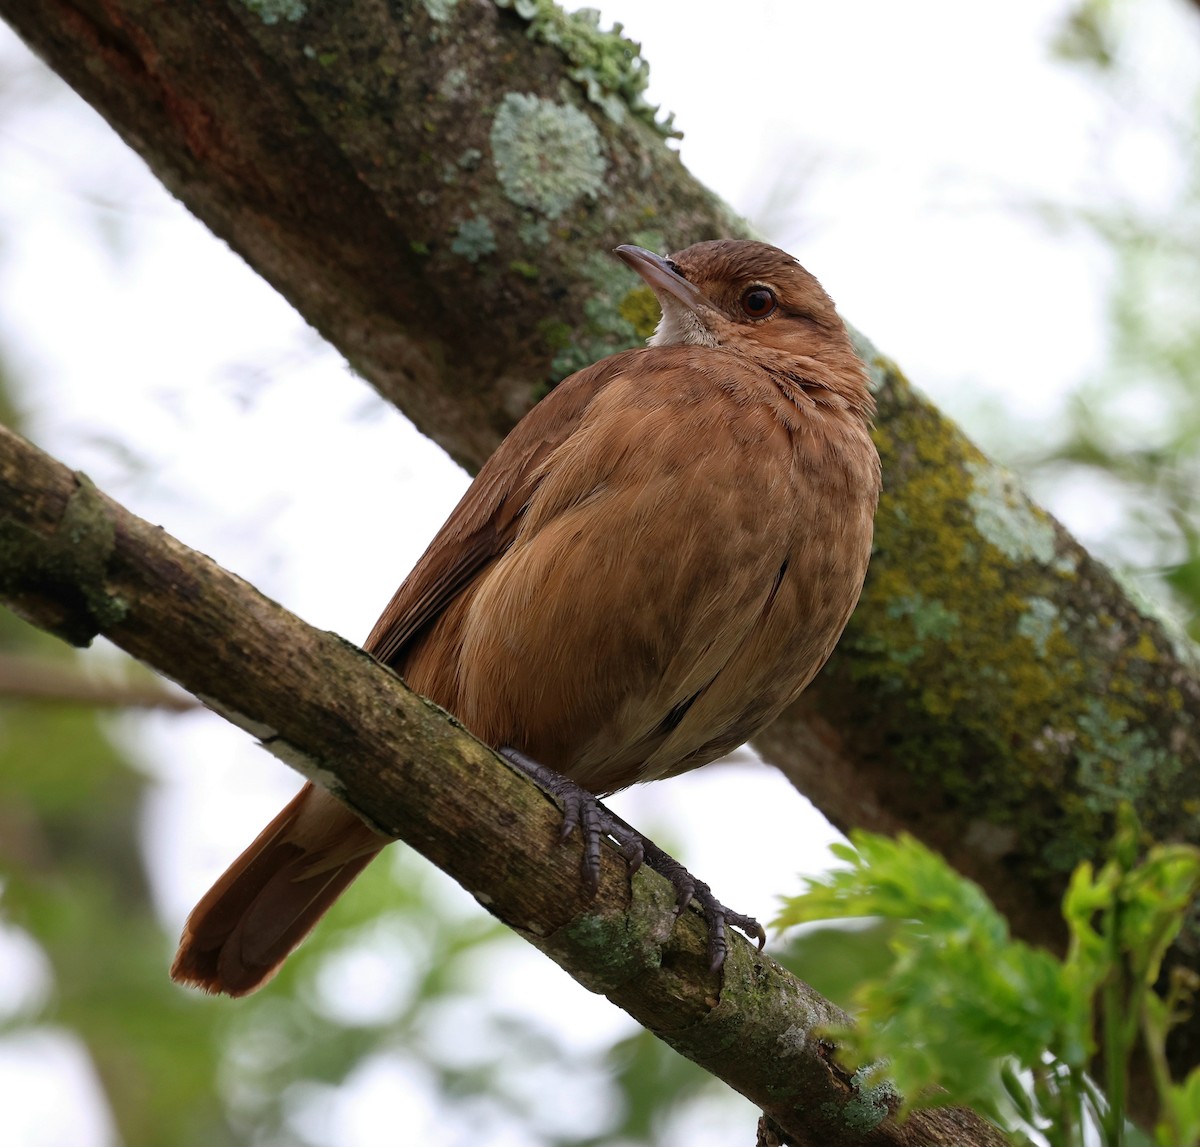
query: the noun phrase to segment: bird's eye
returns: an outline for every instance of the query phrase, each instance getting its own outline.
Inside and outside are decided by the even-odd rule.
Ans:
[[[746,316],[756,320],[766,318],[776,310],[778,304],[774,292],[767,287],[755,286],[746,290],[741,297],[741,308]]]

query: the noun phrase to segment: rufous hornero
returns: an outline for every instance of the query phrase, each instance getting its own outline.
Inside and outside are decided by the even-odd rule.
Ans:
[[[881,466],[869,434],[874,408],[865,370],[827,293],[792,256],[759,241],[701,242],[666,258],[629,245],[615,251],[654,290],[663,314],[648,347],[615,354],[563,380],[527,414],[491,456],[375,625],[364,648],[565,801],[564,833],[583,826],[585,882],[597,883],[601,836],[612,836],[633,865],[644,859],[674,882],[682,909],[693,898],[707,914],[712,967],[725,959],[727,921],[764,939],[757,921],[726,910],[704,885],[595,799],[639,782],[669,777],[713,761],[745,742],[796,699],[829,657],[859,597],[869,559]],[[365,866],[389,843],[325,790],[308,782],[190,913],[171,973],[177,981],[237,997],[261,986]]]

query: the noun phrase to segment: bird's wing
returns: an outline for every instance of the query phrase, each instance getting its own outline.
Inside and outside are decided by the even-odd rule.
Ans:
[[[644,352],[632,351],[607,358],[565,379],[521,420],[483,467],[404,582],[400,586],[368,636],[363,648],[383,663],[392,664],[403,655],[412,639],[429,625],[490,561],[505,551],[514,539],[520,518],[539,479],[539,464],[574,431],[594,397],[627,367],[630,358]]]

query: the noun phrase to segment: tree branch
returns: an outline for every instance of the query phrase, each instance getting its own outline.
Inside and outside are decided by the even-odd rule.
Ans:
[[[620,241],[669,250],[704,237],[744,233],[744,227],[693,179],[620,89],[636,70],[627,50],[541,5],[530,23],[483,0],[442,5],[359,3],[271,7],[231,0],[195,5],[129,0],[0,0],[0,13],[103,115],[177,196],[283,293],[379,390],[468,467],[477,466],[546,386],[587,360],[634,343],[643,330],[648,299],[605,251]],[[1168,632],[913,390],[893,366],[867,347],[880,387],[879,437],[886,486],[868,591],[835,658],[803,701],[756,742],[837,825],[912,830],[981,882],[1027,940],[1060,946],[1059,898],[1073,863],[1104,851],[1117,801],[1129,798],[1155,839],[1200,842],[1199,679],[1191,647]],[[1176,1073],[1200,1063],[1200,1013],[1172,1041]],[[1198,916],[1171,956],[1187,962],[1200,947]]]
[[[164,688],[158,680],[134,681],[121,678],[100,678],[82,671],[70,662],[0,652],[0,698],[7,700],[89,705],[108,708],[156,708],[176,712],[186,712],[200,708],[195,699],[176,690]]]
[[[967,1111],[922,1112],[899,1126],[890,1116],[897,1098],[885,1088],[862,1087],[832,1062],[820,1028],[846,1020],[844,1014],[739,937],[719,980],[707,972],[707,929],[695,910],[674,923],[673,891],[665,880],[644,868],[630,880],[620,852],[606,848],[599,894],[589,903],[580,883],[578,840],[556,846],[561,814],[545,793],[360,650],[335,635],[314,629],[208,559],[135,516],[12,432],[0,427],[0,598],[34,623],[81,645],[100,633],[199,696],[308,778],[329,787],[369,822],[417,849],[471,891],[482,904],[593,991],[602,993],[662,1039],[759,1105],[797,1145],[1003,1144],[998,1131]]]

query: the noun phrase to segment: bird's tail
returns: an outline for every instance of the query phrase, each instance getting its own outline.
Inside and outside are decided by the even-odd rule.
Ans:
[[[210,992],[241,996],[262,986],[366,865],[391,841],[368,827],[327,791],[307,783],[209,890],[189,915],[171,971],[172,979]]]

